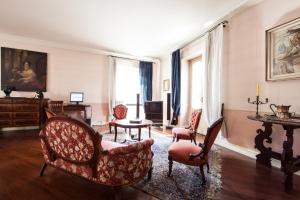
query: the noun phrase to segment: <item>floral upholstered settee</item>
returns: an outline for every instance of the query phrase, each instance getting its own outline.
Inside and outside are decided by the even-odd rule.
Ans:
[[[41,171],[41,177],[48,164],[57,168],[58,168],[100,184],[111,186],[119,186],[131,184],[140,180],[148,174],[148,178],[151,178],[153,154],[151,150],[151,146],[153,143],[153,139],[148,139],[127,145],[103,140],[100,134],[96,133],[92,128],[83,122],[64,116],[54,116],[46,121],[45,125],[40,133],[42,150],[44,155],[45,163]]]

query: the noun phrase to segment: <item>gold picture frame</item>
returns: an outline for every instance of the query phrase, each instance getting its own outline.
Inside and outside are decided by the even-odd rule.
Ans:
[[[266,31],[266,81],[276,81],[280,80],[300,78],[300,18],[296,19],[281,25],[275,27]]]
[[[163,80],[163,91],[169,91],[170,89],[170,79],[167,79]]]

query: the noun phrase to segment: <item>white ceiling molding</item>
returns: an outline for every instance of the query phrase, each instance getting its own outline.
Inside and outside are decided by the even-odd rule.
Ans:
[[[159,63],[160,61],[159,59],[150,57],[141,57],[125,54],[114,52],[107,51],[99,49],[96,49],[84,47],[73,45],[61,43],[50,41],[42,40],[20,36],[12,35],[8,34],[0,33],[0,39],[2,40],[2,44],[6,41],[16,42],[20,44],[32,45],[45,47],[49,48],[55,48],[74,51],[88,53],[102,55],[113,56],[131,59],[133,59],[152,62]]]
[[[153,0],[149,1],[133,0],[62,0],[1,0],[0,13],[0,33],[7,34],[46,41],[52,41],[55,45],[64,44],[63,46],[74,48],[98,50],[105,54],[105,52],[117,52],[127,55],[133,55],[136,57],[158,57],[169,52],[171,50],[192,40],[198,36],[219,20],[243,5],[250,2],[256,2],[260,0],[165,0]]]

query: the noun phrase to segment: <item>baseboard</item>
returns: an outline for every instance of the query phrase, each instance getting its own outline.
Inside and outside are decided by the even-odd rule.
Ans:
[[[41,128],[38,126],[29,126],[25,127],[13,127],[1,128],[0,131],[4,131],[2,132],[8,131],[12,131],[27,130],[35,130]]]
[[[256,159],[256,156],[258,153],[259,152],[251,149],[246,148],[236,145],[233,144],[227,141],[229,140],[225,139],[220,139],[218,138],[215,143],[218,145],[230,150],[246,156],[253,159]],[[280,168],[281,164],[279,160],[272,159],[271,162],[271,164],[273,167]],[[299,171],[293,174],[300,176],[300,171]]]

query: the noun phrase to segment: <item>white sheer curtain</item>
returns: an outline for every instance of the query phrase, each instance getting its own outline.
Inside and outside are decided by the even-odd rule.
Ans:
[[[113,109],[116,104],[116,59],[113,57],[109,56],[109,79],[108,88],[109,106],[109,120],[111,120],[113,116]]]
[[[203,79],[202,77],[203,82],[202,87],[203,85],[203,114],[209,126],[220,117],[221,113],[221,75],[222,63],[223,41],[223,25],[219,25],[217,28],[210,32],[205,35],[205,46],[203,74]]]

